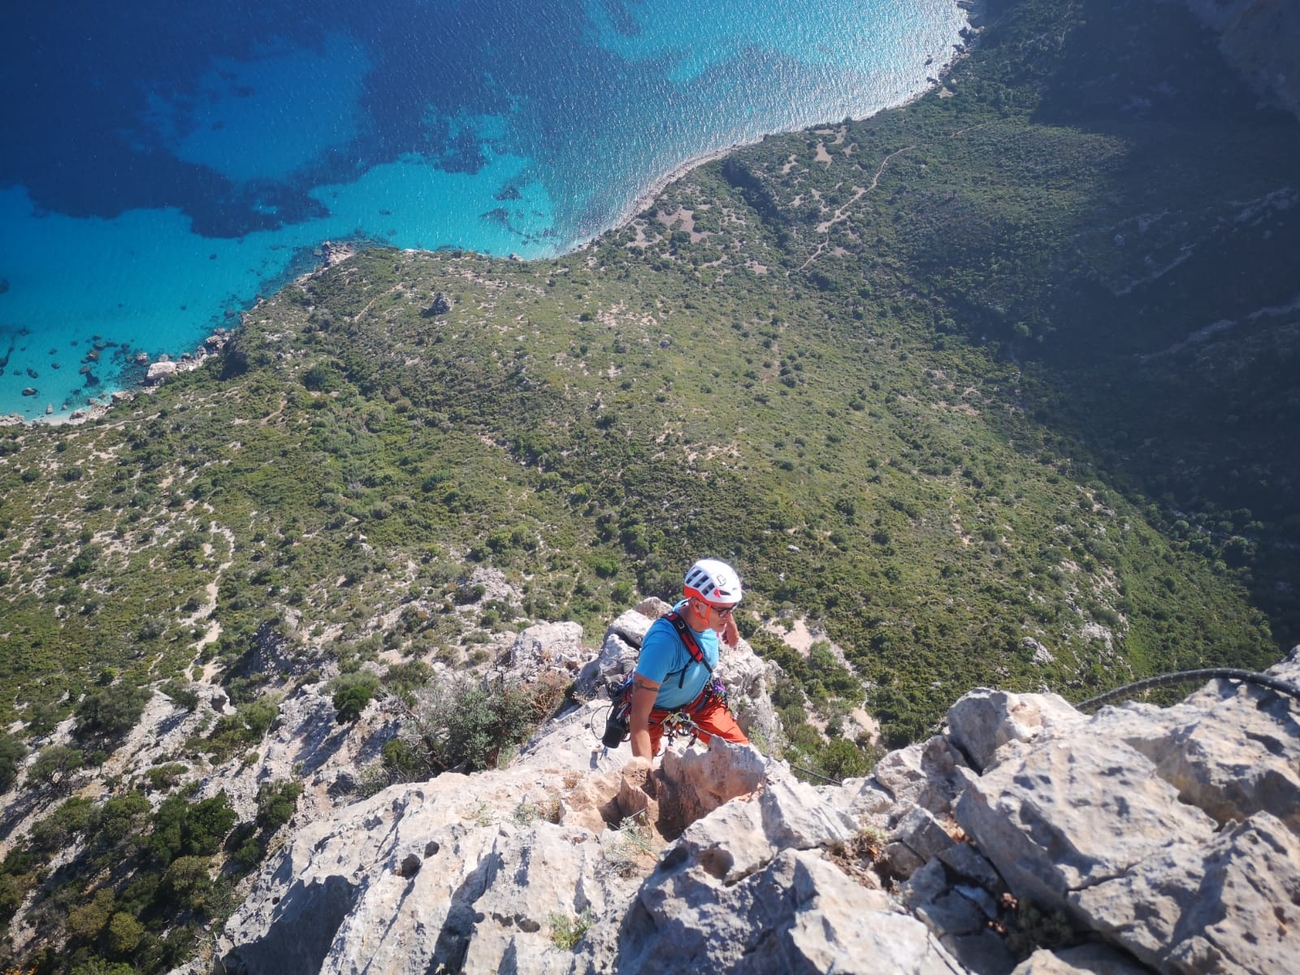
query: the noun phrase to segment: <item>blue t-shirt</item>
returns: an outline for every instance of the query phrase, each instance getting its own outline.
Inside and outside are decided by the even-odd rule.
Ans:
[[[661,684],[655,703],[655,708],[669,710],[685,706],[697,698],[711,679],[711,671],[702,663],[697,663],[679,636],[672,622],[663,617],[653,623],[644,637],[635,673]],[[711,628],[702,632],[692,631],[700,650],[710,667],[717,667],[719,652],[719,637]],[[673,608],[680,614],[685,604],[684,600]]]

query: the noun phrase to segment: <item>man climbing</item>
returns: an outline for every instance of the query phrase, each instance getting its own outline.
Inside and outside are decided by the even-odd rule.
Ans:
[[[688,717],[698,729],[698,738],[706,743],[714,736],[733,742],[749,742],[728,709],[721,683],[712,678],[719,656],[719,639],[734,648],[740,638],[733,614],[744,593],[735,570],[719,560],[702,559],[690,567],[684,579],[684,599],[667,615],[654,622],[644,637],[633,682],[629,727],[633,756],[651,759],[659,750],[665,719],[678,712]]]

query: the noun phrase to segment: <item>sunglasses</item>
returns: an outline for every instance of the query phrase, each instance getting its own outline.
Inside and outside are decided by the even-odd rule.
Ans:
[[[724,607],[706,603],[709,607],[719,615],[724,617],[733,615],[736,606],[734,605]]]

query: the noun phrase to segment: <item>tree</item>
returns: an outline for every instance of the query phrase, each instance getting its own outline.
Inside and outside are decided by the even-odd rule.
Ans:
[[[76,724],[73,732],[81,742],[105,747],[116,742],[135,727],[152,695],[152,690],[121,681],[106,688],[97,689],[89,693],[76,710]]]
[[[256,825],[260,828],[269,831],[274,831],[289,821],[295,810],[297,800],[303,792],[303,787],[300,783],[283,780],[269,783],[262,783],[258,788]]]
[[[8,791],[16,778],[21,763],[28,753],[28,748],[19,740],[10,734],[2,734],[0,738],[0,793]]]
[[[827,776],[839,780],[867,775],[872,763],[866,754],[853,743],[842,737],[828,743],[821,751],[820,762],[823,770]]]
[[[238,819],[224,792],[214,797],[191,805],[184,797],[174,796],[164,800],[155,814],[153,832],[148,841],[149,851],[164,864],[169,864],[180,856],[210,856],[219,850],[223,841]]]
[[[338,723],[343,724],[356,721],[373,698],[378,689],[377,677],[369,673],[359,672],[341,676],[336,683],[336,689],[332,699]]]
[[[109,949],[114,955],[129,956],[137,946],[145,933],[145,928],[136,918],[127,913],[119,911],[109,919],[106,931]]]
[[[81,751],[62,745],[51,745],[42,749],[28,769],[28,783],[40,787],[61,790],[67,786],[69,778],[82,764],[83,758]]]
[[[173,861],[164,872],[159,892],[171,902],[189,910],[199,910],[205,905],[212,891],[213,884],[209,871],[210,867],[209,858],[204,856],[183,856]]]

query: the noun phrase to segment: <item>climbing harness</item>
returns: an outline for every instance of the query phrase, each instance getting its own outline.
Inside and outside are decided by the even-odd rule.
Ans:
[[[685,711],[673,711],[666,716],[661,723],[667,737],[670,743],[680,736],[689,736],[691,744],[699,738],[702,730]]]
[[[693,661],[704,666],[711,678],[699,696],[687,705],[669,710],[653,709],[649,721],[663,726],[671,741],[675,737],[673,729],[683,728],[680,718],[692,729],[692,742],[698,738],[701,729],[688,717],[714,700],[726,708],[729,694],[720,678],[713,677],[713,669],[705,657],[694,635],[678,612],[672,611],[661,617],[672,624]],[[599,735],[606,750],[617,747],[629,737],[633,674],[624,678],[612,677],[606,685],[612,703],[607,711],[603,733]],[[675,673],[679,675],[678,687],[682,687],[688,666],[666,675],[665,681]],[[677,729],[676,734],[684,733]]]

